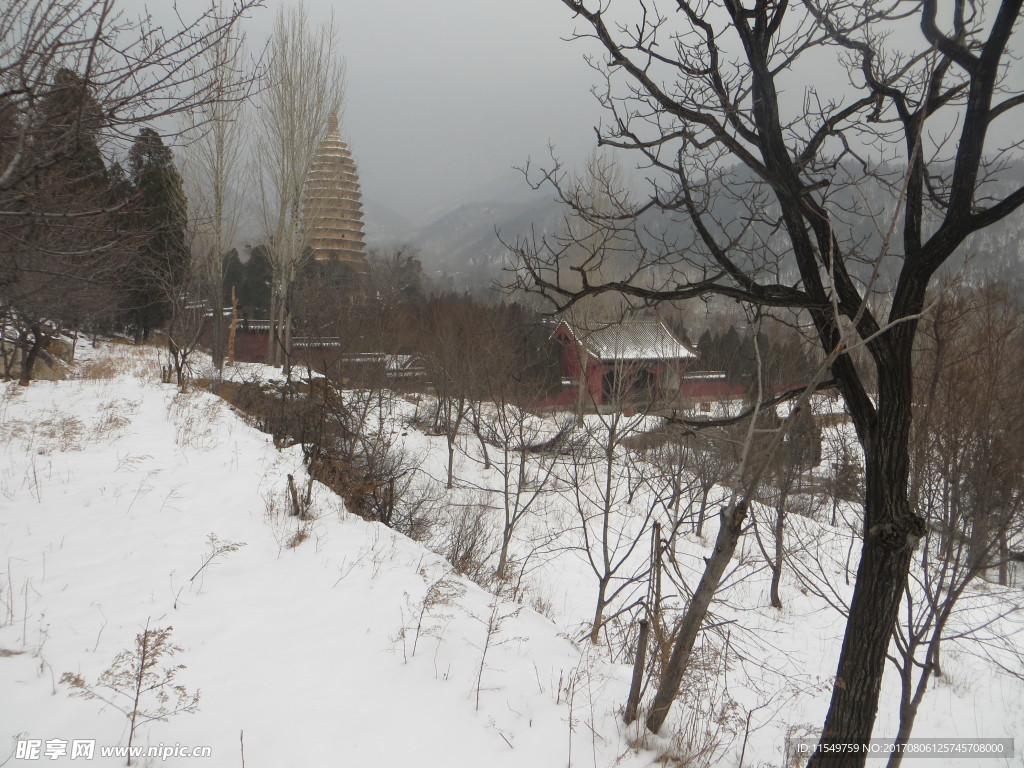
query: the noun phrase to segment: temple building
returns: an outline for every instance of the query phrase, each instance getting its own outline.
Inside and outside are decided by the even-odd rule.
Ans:
[[[360,273],[367,270],[364,240],[361,196],[356,166],[348,147],[341,137],[336,116],[331,116],[326,134],[321,142],[313,159],[307,179],[303,203],[304,213],[311,225],[309,244],[314,259],[321,261],[333,260],[347,263]]]

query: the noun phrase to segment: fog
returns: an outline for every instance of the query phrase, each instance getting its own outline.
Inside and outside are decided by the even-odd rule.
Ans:
[[[312,18],[326,20],[333,12],[339,31],[339,55],[346,60],[348,75],[347,98],[341,128],[358,164],[364,197],[420,223],[486,190],[516,188],[510,170],[530,160],[548,162],[550,143],[564,162],[578,167],[596,143],[594,129],[603,113],[590,90],[600,79],[583,58],[598,49],[592,41],[568,41],[575,29],[585,29],[559,0],[389,0],[305,0]],[[807,85],[829,97],[847,88],[846,74],[831,51],[808,58],[815,75],[806,83],[807,67],[791,75],[781,94],[784,108],[802,114]],[[265,43],[282,0],[267,0],[267,7],[255,11],[243,24],[253,50]],[[919,29],[893,29],[889,44],[921,45]],[[182,16],[196,15],[208,6],[210,0],[177,0]],[[1016,127],[999,123],[994,132],[1019,138]],[[171,12],[153,1],[149,8],[158,18]]]
[[[327,19],[333,11],[340,34],[338,53],[346,59],[348,76],[347,99],[341,127],[358,164],[364,196],[413,219],[471,194],[529,160],[548,157],[548,142],[555,144],[568,161],[577,162],[595,143],[593,128],[602,114],[589,89],[597,77],[584,60],[585,46],[562,40],[574,31],[573,17],[558,0],[435,0],[427,4],[419,0],[306,0],[312,19]],[[259,48],[270,33],[280,1],[270,0],[244,23],[251,47]],[[185,0],[177,5],[182,14],[201,12],[207,0]]]

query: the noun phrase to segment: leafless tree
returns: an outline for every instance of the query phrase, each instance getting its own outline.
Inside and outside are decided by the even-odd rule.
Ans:
[[[489,307],[476,324],[477,365],[471,370],[477,381],[472,382],[469,418],[483,458],[484,469],[492,469],[497,478],[497,489],[488,476],[486,490],[495,491],[501,518],[500,546],[495,574],[500,581],[510,577],[510,565],[515,558],[520,574],[527,568],[526,558],[516,558],[512,545],[520,526],[528,517],[543,514],[551,497],[551,485],[565,437],[573,428],[562,419],[544,417],[531,411],[531,407],[542,399],[549,384],[544,366],[531,356],[543,354],[528,343],[517,344],[533,330],[546,335],[547,329],[542,327],[524,328],[524,322],[535,326],[536,318],[515,307]],[[467,457],[477,457],[468,450]]]
[[[191,357],[201,342],[204,326],[208,320],[205,304],[199,300],[201,288],[205,286],[205,275],[201,273],[198,265],[194,262],[187,262],[179,269],[170,270],[154,269],[145,271],[144,276],[165,299],[167,318],[164,325],[167,364],[163,368],[163,381],[170,384],[171,378],[184,391],[191,376]]]
[[[502,517],[501,543],[496,571],[498,578],[506,578],[512,552],[511,547],[518,528],[528,515],[542,513],[551,494],[550,482],[557,463],[557,448],[543,446],[552,438],[550,424],[507,401],[495,403],[496,412],[493,419],[488,419],[488,436],[497,447],[493,466],[501,480],[500,492]]]
[[[780,592],[781,580],[787,554],[786,531],[786,519],[794,505],[794,498],[800,491],[804,471],[816,465],[820,459],[821,438],[814,426],[814,417],[809,407],[791,413],[786,420],[790,422],[788,435],[774,455],[766,459],[768,468],[762,492],[765,501],[773,513],[770,523],[770,535],[762,537],[758,515],[753,515],[755,538],[772,572],[770,587],[770,605],[781,610],[783,606]]]
[[[913,409],[913,347],[929,283],[967,237],[1015,212],[1024,202],[1024,187],[996,183],[1013,139],[1001,143],[993,126],[1006,123],[1024,102],[1007,69],[1014,56],[1011,41],[1021,13],[1021,0],[1006,0],[988,5],[958,3],[940,17],[936,0],[925,0],[910,7],[890,2],[676,2],[669,14],[655,2],[636,3],[623,15],[618,5],[562,0],[604,56],[594,64],[608,78],[598,94],[610,113],[599,142],[638,153],[649,166],[653,186],[646,202],[612,217],[615,226],[646,229],[641,215],[669,210],[689,223],[681,235],[641,238],[632,269],[623,278],[575,287],[560,282],[558,265],[569,244],[552,240],[519,243],[521,283],[546,293],[561,311],[590,296],[617,292],[642,303],[718,294],[766,309],[783,308],[808,320],[853,422],[865,454],[864,544],[831,701],[823,728],[822,743],[864,742],[871,737],[887,653],[914,550],[926,528],[908,501],[909,441]],[[825,65],[847,71],[849,86],[826,93],[815,86]],[[919,27],[917,42],[885,34],[899,24]],[[866,348],[870,365],[864,369],[843,351],[852,345]],[[864,754],[829,758],[829,766],[862,766]],[[863,223],[885,221],[890,225],[864,233]],[[557,187],[563,179],[557,167],[546,175]]]
[[[594,614],[588,634],[590,641],[597,645],[603,627],[610,618],[608,610],[614,602],[629,595],[646,577],[646,565],[638,568],[634,553],[643,552],[657,504],[645,504],[645,497],[638,493],[646,484],[647,477],[633,465],[636,457],[623,444],[641,428],[644,414],[627,415],[616,407],[608,412],[589,415],[579,428],[580,436],[574,443],[573,452],[565,467],[569,481],[569,492],[577,520],[573,533],[578,539],[577,546],[597,581]]]
[[[247,94],[259,86],[258,64],[247,60],[247,52],[244,36],[238,34],[223,37],[205,51],[201,60],[204,82],[212,97],[185,115],[186,138],[192,139],[186,145],[183,168],[192,246],[192,255],[199,293],[212,310],[212,356],[218,370],[223,363],[225,338],[223,317],[225,256],[234,245],[241,216],[243,197],[238,185],[242,178],[243,149],[246,143],[246,124],[241,118],[244,101],[227,97],[231,93]]]
[[[262,4],[261,0],[240,0],[224,13],[215,5],[193,18],[183,18],[179,26],[156,24],[148,15],[134,17],[111,0],[11,0],[0,12],[0,94],[5,125],[3,165],[0,169],[0,221],[9,222],[26,214],[16,206],[20,191],[41,171],[56,166],[79,151],[81,131],[96,127],[101,133],[100,148],[105,154],[116,151],[118,141],[130,142],[138,126],[192,111],[213,98],[208,77],[220,64],[206,57],[208,51],[237,34],[239,21]],[[55,115],[39,108],[54,88],[55,76],[61,70],[73,73],[89,88],[97,109],[92,113],[82,111]],[[245,88],[222,91],[215,98],[235,100],[245,95]],[[100,213],[97,208],[74,212],[79,219]],[[35,150],[41,143],[48,149],[44,154]]]
[[[31,363],[45,339],[46,329],[94,318],[115,305],[111,289],[138,233],[124,227],[119,213],[130,201],[120,192],[116,163],[139,126],[186,113],[214,99],[232,101],[243,97],[244,90],[230,89],[215,95],[208,88],[208,78],[217,64],[204,58],[207,51],[236,34],[240,20],[262,4],[262,0],[242,0],[223,13],[214,7],[192,18],[179,17],[179,24],[159,25],[146,15],[135,17],[112,0],[13,0],[0,8],[0,241],[0,297],[8,313],[26,327],[24,361]],[[31,374],[31,364],[22,373],[26,382]]]
[[[483,359],[496,353],[491,346],[496,339],[486,332],[488,319],[480,306],[469,297],[448,294],[434,300],[425,308],[421,341],[427,376],[433,388],[435,399],[431,428],[434,433],[445,437],[448,457],[446,487],[452,489],[455,482],[455,460],[459,437],[471,414],[471,405],[481,399],[481,384],[485,381],[487,362]]]
[[[271,324],[267,363],[289,367],[293,310],[293,290],[303,264],[308,257],[311,212],[304,209],[304,192],[313,158],[331,118],[339,119],[344,104],[345,84],[345,66],[338,54],[338,33],[333,17],[313,22],[305,6],[299,3],[279,9],[268,51],[266,81],[256,122],[253,161],[267,251],[273,270],[270,318]]]
[[[1021,443],[1024,416],[1019,406],[1024,388],[1018,373],[1024,358],[1024,314],[1004,286],[945,286],[921,327],[917,369],[921,408],[913,430],[911,489],[917,507],[925,517],[928,529],[911,571],[890,657],[901,680],[900,722],[895,742],[904,745],[911,735],[916,715],[933,676],[941,675],[940,651],[945,641],[971,639],[1020,608],[1017,598],[995,589],[975,590],[976,583],[994,571],[999,585],[1007,585],[1008,551],[1024,539],[1024,454]],[[889,759],[890,768],[900,766],[903,752],[896,750]]]

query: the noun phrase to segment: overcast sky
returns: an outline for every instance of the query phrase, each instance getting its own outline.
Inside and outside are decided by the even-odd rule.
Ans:
[[[584,61],[584,54],[595,47],[564,40],[583,25],[557,0],[305,0],[312,18],[327,19],[333,10],[340,34],[339,52],[348,65],[348,91],[342,129],[358,163],[364,195],[411,217],[430,209],[437,211],[492,183],[531,158],[546,162],[548,142],[555,144],[562,159],[578,167],[595,144],[594,128],[603,113],[589,90],[599,77]],[[266,0],[267,7],[255,11],[245,26],[253,48],[263,44],[271,31],[276,12],[286,0]],[[830,52],[813,71],[811,82],[825,95],[845,86],[846,76]],[[781,95],[795,111],[802,109],[803,81]],[[184,14],[200,12],[210,0],[177,0]],[[167,6],[148,0],[157,16],[167,13]],[[917,28],[910,30],[914,46],[921,41]]]
[[[584,46],[562,40],[575,29],[570,12],[556,0],[306,0],[313,18],[327,18],[333,9],[340,32],[340,49],[348,68],[348,94],[342,128],[358,164],[364,194],[407,215],[440,205],[490,182],[526,160],[546,157],[549,140],[562,148],[571,162],[583,157],[595,143],[593,129],[601,112],[589,90],[596,77],[583,59]],[[268,0],[267,7],[254,13],[246,25],[251,41],[264,40],[269,32],[281,0]]]

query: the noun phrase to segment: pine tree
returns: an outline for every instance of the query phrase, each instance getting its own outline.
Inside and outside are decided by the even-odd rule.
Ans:
[[[225,254],[222,262],[223,288],[219,301],[222,307],[227,307],[231,305],[232,290],[234,289],[235,297],[239,298],[241,286],[245,276],[246,268],[242,263],[236,248],[232,248],[229,252]]]
[[[255,319],[265,319],[269,318],[271,299],[271,285],[273,274],[273,268],[268,257],[266,248],[259,246],[252,249],[250,257],[244,266],[244,275],[238,295],[238,299],[245,317]]]
[[[718,358],[716,341],[710,329],[705,329],[699,338],[697,344],[698,361],[697,366],[700,370],[709,371],[718,370]]]
[[[65,67],[56,72],[53,82],[40,103],[40,130],[34,143],[34,153],[49,159],[49,169],[56,169],[71,187],[82,188],[106,187],[108,179],[98,141],[99,134],[103,124],[103,115],[85,80],[77,73]],[[46,168],[48,163],[40,161],[35,168]]]
[[[134,326],[137,340],[148,338],[150,331],[160,326],[169,316],[169,292],[180,286],[188,265],[188,250],[185,239],[186,207],[181,177],[174,164],[172,152],[153,129],[143,127],[130,150],[128,158],[131,183],[134,193],[134,200],[129,217],[130,225],[141,240],[135,260],[128,268],[125,283],[125,295],[129,322]]]
[[[91,90],[80,74],[59,68],[30,111],[34,128],[30,142],[23,137],[24,122],[7,101],[0,103],[0,168],[6,168],[5,184],[0,185],[0,208],[20,214],[6,220],[0,230],[0,304],[4,321],[14,328],[21,359],[20,384],[29,384],[35,363],[55,332],[65,325],[96,320],[112,303],[99,278],[110,260],[113,217],[107,213],[113,199],[110,177],[98,145],[104,119]]]

